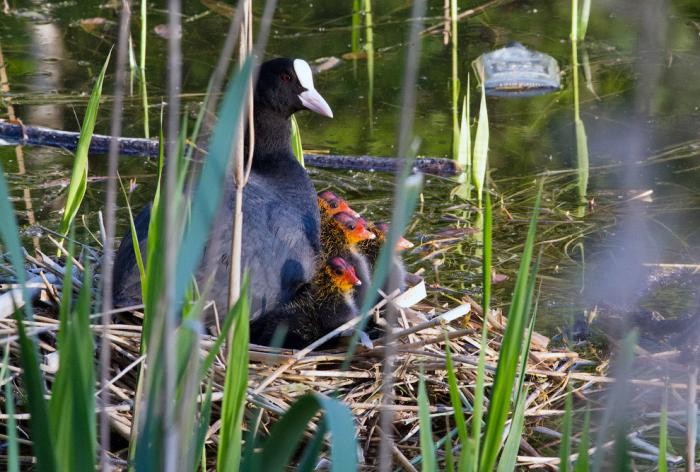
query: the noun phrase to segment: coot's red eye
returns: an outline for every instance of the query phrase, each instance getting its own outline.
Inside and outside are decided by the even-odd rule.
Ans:
[[[334,272],[335,272],[335,275],[340,276],[341,276],[345,273],[344,272],[342,269],[338,268],[336,268]]]
[[[291,77],[288,73],[282,73],[280,76],[282,80],[282,81],[287,82],[291,82],[292,78]]]
[[[337,209],[338,205],[336,201],[332,201],[328,203],[332,209]]]
[[[350,223],[349,225],[348,223],[348,227],[351,231],[356,229],[356,225],[354,223]]]

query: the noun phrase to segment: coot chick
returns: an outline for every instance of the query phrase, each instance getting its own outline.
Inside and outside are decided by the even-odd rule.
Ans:
[[[251,318],[290,300],[300,286],[310,281],[316,271],[316,264],[320,250],[320,226],[316,192],[310,178],[292,153],[290,116],[299,110],[308,109],[328,117],[332,117],[331,109],[321,95],[315,90],[309,65],[301,59],[278,58],[261,64],[254,96],[254,119],[255,139],[251,173],[243,195],[243,225],[242,264],[250,272]],[[216,281],[207,297],[215,301],[220,312],[228,305],[228,284],[235,191],[234,175],[226,176],[223,200],[216,218],[216,223],[204,252],[218,258],[214,274],[205,272],[203,267],[195,276],[201,287],[212,275]],[[115,305],[122,306],[141,303],[140,277],[131,246],[131,238],[129,234],[123,239],[115,260],[114,279],[114,293]],[[150,210],[146,209],[137,219],[136,231],[142,251],[145,247]]]
[[[263,345],[270,345],[278,328],[287,332],[280,347],[296,349],[302,348],[348,321],[358,313],[352,297],[354,287],[361,284],[355,273],[354,268],[342,257],[333,257],[319,270],[310,283],[304,285],[291,301],[266,313],[251,324],[251,342]]]
[[[360,214],[353,210],[349,205],[346,200],[328,189],[318,194],[318,202],[321,213],[321,219],[325,215],[332,216],[338,213],[345,212],[356,218],[360,218]]]
[[[378,259],[381,248],[384,243],[389,232],[389,224],[382,222],[368,225],[368,228],[376,237],[372,239],[365,240],[358,243],[357,250],[363,255],[368,267],[368,273],[372,274],[375,265]],[[388,294],[393,292],[397,289],[402,292],[406,289],[405,281],[406,275],[406,271],[398,252],[413,247],[412,243],[403,237],[400,237],[394,249],[394,253],[392,257],[389,275],[386,283],[384,284],[383,291]],[[355,294],[355,299],[358,304],[362,303],[370,285],[368,280],[361,279],[363,286]]]

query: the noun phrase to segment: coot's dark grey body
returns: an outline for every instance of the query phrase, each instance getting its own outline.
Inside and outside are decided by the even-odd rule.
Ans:
[[[323,99],[314,89],[308,64],[301,60],[277,59],[264,63],[261,67],[255,95],[255,138],[252,171],[244,191],[243,206],[243,266],[250,271],[251,313],[253,318],[279,304],[288,302],[300,286],[310,280],[315,273],[317,257],[320,250],[319,231],[319,214],[314,187],[306,172],[296,160],[291,149],[289,117],[295,112],[307,108],[327,116],[332,116],[330,109]],[[228,298],[228,287],[235,188],[233,176],[227,176],[223,201],[214,225],[220,225],[206,246],[205,260],[209,254],[217,260],[212,290],[207,297],[215,301],[220,313],[226,309]],[[115,260],[114,279],[114,297],[116,307],[141,303],[140,279],[133,253],[130,234],[123,239]],[[144,250],[151,210],[147,208],[135,219],[136,229],[140,247]],[[196,276],[201,288],[211,275],[202,269]]]

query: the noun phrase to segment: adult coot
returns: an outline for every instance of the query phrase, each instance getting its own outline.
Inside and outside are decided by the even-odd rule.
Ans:
[[[243,238],[242,259],[244,268],[250,272],[251,318],[290,300],[300,286],[311,280],[316,270],[316,262],[320,251],[319,214],[315,189],[306,172],[296,160],[291,148],[291,133],[290,116],[297,111],[308,109],[327,117],[333,117],[330,107],[320,94],[315,90],[309,65],[301,59],[278,58],[261,64],[254,97],[254,122],[255,136],[252,169],[243,197]],[[213,230],[205,252],[218,258],[213,287],[208,297],[214,300],[219,311],[225,310],[228,300],[228,278],[230,258],[235,187],[233,175],[228,175],[223,200],[215,225],[221,225]],[[141,303],[140,278],[130,238],[128,234],[122,241],[115,258],[114,279],[114,299],[116,307]],[[150,212],[148,207],[135,219],[136,231],[141,248],[145,248]],[[200,270],[196,278],[201,286],[213,274]]]
[[[352,298],[354,287],[361,284],[355,273],[353,266],[341,257],[332,257],[324,265],[310,283],[303,286],[297,293],[293,300],[266,313],[251,324],[251,343],[270,345],[278,328],[287,331],[281,346],[295,349],[302,348],[348,321],[358,313]]]

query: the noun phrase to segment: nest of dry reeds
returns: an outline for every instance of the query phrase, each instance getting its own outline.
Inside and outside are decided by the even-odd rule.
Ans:
[[[486,352],[486,385],[490,385],[495,369],[506,320],[499,311],[491,311],[485,318],[480,306],[466,294],[462,296],[462,303],[450,307],[433,305],[427,301],[424,284],[420,283],[391,301],[399,308],[393,343],[387,350],[386,338],[375,339],[372,346],[360,346],[346,371],[340,368],[347,357],[345,348],[321,351],[304,350],[294,351],[251,345],[250,354],[248,399],[251,406],[260,409],[260,427],[263,432],[300,396],[311,391],[335,396],[349,406],[355,416],[362,463],[370,469],[375,465],[380,438],[379,419],[382,411],[391,411],[394,460],[407,470],[417,470],[411,461],[420,454],[417,391],[420,371],[425,378],[435,434],[443,437],[453,420],[447,380],[445,349],[449,341],[459,387],[468,401],[472,404],[483,322],[488,322],[488,348]],[[138,312],[119,314],[108,330],[112,356],[109,414],[113,430],[127,441],[131,433],[138,368],[145,358],[140,352],[141,329]],[[588,374],[570,373],[572,366],[579,361],[578,353],[548,349],[549,339],[534,332],[525,383],[529,384],[526,415],[526,428],[540,422],[544,416],[559,415],[567,378],[586,380]],[[51,258],[41,254],[37,258],[27,257],[32,265],[29,269],[37,274],[32,286],[40,293],[39,301],[35,302],[35,318],[27,327],[39,334],[39,346],[43,359],[42,369],[49,381],[56,369],[55,348],[58,326],[57,311],[60,289],[56,284],[62,276],[62,267]],[[217,403],[222,399],[226,365],[223,354],[217,358],[212,369],[214,412],[207,438],[215,457],[215,444],[218,439]],[[557,457],[544,457],[524,438],[520,446],[530,455],[520,457],[520,464],[539,464],[556,463]],[[386,377],[384,363],[389,349],[392,357],[393,397],[388,403],[382,391]],[[10,336],[16,332],[15,319],[8,317],[0,320],[0,332]],[[215,337],[204,335],[200,344],[204,354],[213,343]],[[17,346],[12,345],[12,373],[18,375]],[[98,345],[104,342],[102,325],[93,325]],[[387,301],[383,300],[375,309],[373,316],[380,316]],[[113,451],[115,459],[122,455],[118,451]]]

